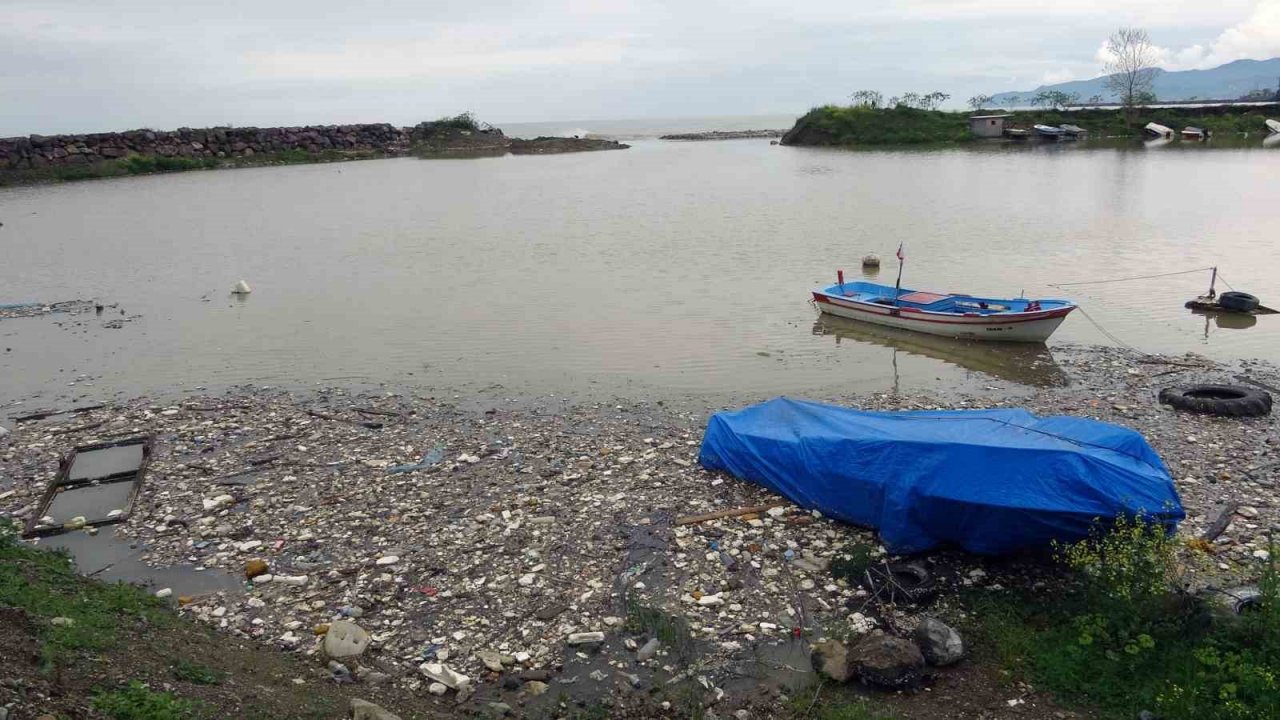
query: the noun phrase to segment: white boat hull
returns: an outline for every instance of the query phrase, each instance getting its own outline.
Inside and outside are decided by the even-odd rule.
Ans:
[[[922,315],[888,307],[866,307],[861,303],[843,302],[835,298],[816,296],[815,301],[820,311],[840,317],[939,336],[972,340],[1010,342],[1045,342],[1062,323],[1073,308],[1049,311],[1022,318],[1001,320],[991,316],[965,317],[943,320],[913,316]]]

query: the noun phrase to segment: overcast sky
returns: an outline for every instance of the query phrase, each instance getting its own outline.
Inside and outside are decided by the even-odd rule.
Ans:
[[[407,124],[468,110],[493,123],[754,114],[799,114],[815,104],[844,101],[852,90],[947,92],[960,101],[975,93],[1030,89],[1042,83],[1092,77],[1100,73],[1099,47],[1112,30],[1127,23],[1147,28],[1171,70],[1213,66],[1235,59],[1280,57],[1280,0],[1075,0],[1059,3],[995,0],[687,0],[666,3],[598,0],[220,0],[0,0],[0,135],[219,125],[274,125],[379,122]]]

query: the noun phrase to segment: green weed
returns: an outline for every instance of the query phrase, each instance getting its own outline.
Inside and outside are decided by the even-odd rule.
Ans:
[[[169,693],[156,693],[136,680],[123,687],[110,691],[101,692],[93,698],[92,707],[114,720],[190,720],[201,715],[199,705],[190,701],[181,699]]]
[[[852,697],[849,693],[838,688],[824,685],[821,690],[814,690],[799,693],[791,698],[788,708],[790,718],[797,720],[897,720],[899,716],[891,710],[878,706],[868,698]],[[824,698],[827,693],[832,694]]]
[[[1160,526],[1135,522],[1117,522],[1112,529],[1083,542],[1061,548],[1057,556],[1072,573],[1072,580],[1048,595],[1022,596],[1016,593],[984,593],[968,604],[976,617],[974,629],[989,654],[1012,676],[1033,680],[1067,702],[1095,705],[1105,717],[1129,718],[1146,709],[1167,720],[1258,720],[1280,716],[1280,580],[1273,564],[1263,570],[1260,609],[1238,617],[1224,613],[1212,614],[1204,601],[1183,592],[1183,568],[1175,552],[1177,545]]]
[[[876,547],[870,543],[855,541],[843,547],[833,555],[830,565],[830,571],[833,577],[846,580],[851,583],[855,584],[862,581],[866,570],[876,561]]]
[[[221,683],[225,674],[202,665],[183,660],[178,660],[171,670],[172,674],[176,679],[202,685],[216,685]]]

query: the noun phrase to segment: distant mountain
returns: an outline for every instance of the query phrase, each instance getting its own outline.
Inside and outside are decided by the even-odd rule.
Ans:
[[[1152,87],[1159,101],[1202,99],[1235,99],[1255,90],[1276,90],[1280,80],[1280,57],[1267,60],[1239,60],[1206,70],[1172,71],[1158,70]],[[1019,92],[1003,92],[993,96],[991,104],[1005,104],[1012,95],[1028,101],[1039,92],[1051,90],[1078,94],[1082,102],[1088,102],[1094,95],[1101,96],[1104,102],[1112,102],[1119,99],[1106,90],[1104,76],[1092,79],[1040,86],[1034,90]]]

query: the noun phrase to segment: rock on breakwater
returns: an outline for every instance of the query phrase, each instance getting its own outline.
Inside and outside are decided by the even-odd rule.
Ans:
[[[21,169],[88,164],[138,155],[165,157],[206,158],[251,157],[255,155],[288,151],[302,151],[315,154],[326,151],[377,151],[389,154],[403,154],[409,147],[409,130],[384,123],[370,124],[262,128],[246,127],[181,128],[171,131],[138,130],[88,134],[0,138],[0,169]]]
[[[587,138],[543,137],[530,140],[512,139],[508,149],[511,154],[552,154],[587,151],[626,149],[631,146],[614,140]]]

